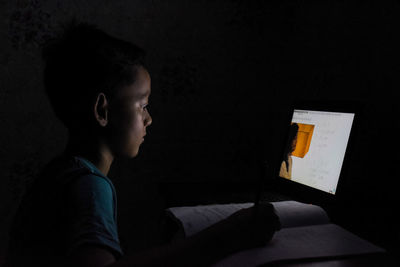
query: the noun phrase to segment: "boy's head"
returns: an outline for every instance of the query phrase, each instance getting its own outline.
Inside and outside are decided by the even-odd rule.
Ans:
[[[146,109],[150,92],[150,77],[143,63],[144,51],[138,47],[128,42],[113,37],[91,25],[74,22],[67,26],[62,36],[49,42],[42,51],[45,62],[44,79],[45,89],[56,115],[68,129],[71,135],[79,135],[89,133],[98,135],[104,138],[114,153],[132,157],[136,155],[145,134],[146,127],[151,124],[151,118]]]
[[[288,148],[290,153],[294,152],[296,148],[297,143],[298,131],[299,127],[297,123],[293,123],[290,125],[289,136],[289,145],[288,143],[289,148]]]

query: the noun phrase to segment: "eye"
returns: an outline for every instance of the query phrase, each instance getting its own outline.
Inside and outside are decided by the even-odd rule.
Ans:
[[[147,110],[148,104],[144,104],[142,107],[143,110]]]

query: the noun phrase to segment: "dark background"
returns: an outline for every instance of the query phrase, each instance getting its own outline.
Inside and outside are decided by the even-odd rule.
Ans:
[[[113,35],[136,43],[148,52],[147,61],[152,78],[150,109],[153,121],[139,156],[132,160],[115,161],[109,176],[114,180],[118,193],[120,234],[127,253],[160,243],[160,224],[164,208],[170,205],[183,205],[242,200],[257,180],[255,158],[262,153],[270,158],[280,157],[286,119],[286,111],[294,100],[351,100],[363,103],[363,116],[359,122],[359,132],[349,161],[344,194],[338,217],[334,218],[340,225],[369,240],[392,251],[399,251],[398,186],[398,158],[399,106],[397,99],[399,64],[399,21],[400,4],[396,1],[244,1],[237,0],[161,1],[120,0],[110,1],[43,1],[21,0],[0,2],[0,206],[0,255],[4,253],[10,222],[26,185],[47,161],[63,150],[67,137],[65,128],[57,121],[43,92],[42,73],[43,63],[40,57],[40,46],[60,23],[73,16],[96,25]]]

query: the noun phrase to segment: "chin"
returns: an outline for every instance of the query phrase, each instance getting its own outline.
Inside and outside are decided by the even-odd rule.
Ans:
[[[139,152],[139,148],[136,149],[129,154],[130,159],[131,158],[136,158],[134,157],[138,156]]]
[[[125,158],[131,159],[137,157],[139,153],[139,151],[126,151],[128,152],[124,153],[123,157],[124,155],[124,159]]]
[[[129,150],[121,151],[118,156],[122,158],[131,159],[136,157],[139,153],[139,149],[131,149],[133,150]]]

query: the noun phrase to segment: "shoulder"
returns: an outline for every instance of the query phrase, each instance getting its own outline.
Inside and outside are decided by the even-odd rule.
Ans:
[[[109,203],[114,198],[115,192],[113,188],[111,183],[106,179],[102,177],[92,174],[87,174],[78,177],[73,180],[67,187],[67,191],[69,198],[75,202],[85,203],[86,205],[90,205],[95,202],[100,203]]]
[[[83,163],[79,158],[70,156],[62,156],[52,162],[46,170],[47,175],[46,175],[49,179],[45,180],[54,180],[51,182],[71,192],[88,192],[95,191],[93,192],[112,193],[115,191],[112,182],[108,178],[92,168],[88,167],[87,164]]]
[[[92,191],[90,190],[102,191],[109,192],[107,191],[112,191],[112,185],[110,181],[104,177],[102,177],[98,175],[90,173],[86,173],[84,174],[79,176],[74,179],[70,184],[70,188],[75,190]]]
[[[45,192],[50,192],[50,194],[56,194],[55,198],[61,198],[62,202],[68,205],[87,207],[88,206],[92,206],[96,203],[99,204],[112,202],[113,198],[115,198],[115,190],[111,181],[105,176],[93,169],[89,167],[76,157],[63,155],[52,161],[45,169],[45,174],[36,188],[36,191]],[[44,190],[44,188],[48,188],[48,190]]]
[[[287,173],[286,166],[286,162],[284,161],[282,161],[280,169],[280,176],[284,176],[285,177]]]
[[[281,164],[281,171],[286,171],[286,162],[283,160]]]

